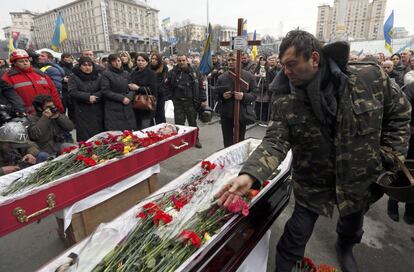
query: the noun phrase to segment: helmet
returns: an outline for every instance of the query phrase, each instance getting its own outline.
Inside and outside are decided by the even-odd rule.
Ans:
[[[19,59],[21,59],[25,58],[29,59],[30,57],[26,51],[21,49],[16,49],[18,50],[13,51],[10,56],[10,62],[13,62]]]
[[[4,124],[4,125],[0,127],[0,142],[7,142],[20,144],[24,144],[28,142],[28,133],[26,129],[22,123],[20,122],[9,122]]]
[[[207,123],[211,121],[213,113],[213,110],[208,106],[204,106],[206,107],[201,107],[201,108],[198,114],[199,114],[199,118],[203,123]]]

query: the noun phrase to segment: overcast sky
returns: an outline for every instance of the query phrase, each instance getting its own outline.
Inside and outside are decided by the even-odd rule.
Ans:
[[[236,27],[237,22],[237,18],[242,17],[248,20],[248,31],[252,32],[256,29],[258,33],[276,36],[280,35],[281,29],[284,33],[299,26],[299,28],[315,33],[317,14],[317,5],[324,3],[332,4],[334,0],[327,0],[323,1],[319,0],[209,0],[210,6],[210,21],[214,24],[219,24]],[[160,10],[159,18],[161,23],[162,18],[171,17],[172,22],[180,22],[188,19],[197,24],[206,24],[207,20],[206,4],[207,0],[148,0],[149,5]],[[20,0],[4,1],[2,0],[0,14],[0,29],[10,24],[10,17],[8,13],[11,11],[19,11],[26,9],[31,11],[42,12],[52,9],[73,1],[71,0],[48,0],[34,1]],[[412,34],[414,34],[414,25],[412,0],[387,0],[386,17],[390,14],[392,9],[394,9],[395,15],[395,26],[404,26]]]

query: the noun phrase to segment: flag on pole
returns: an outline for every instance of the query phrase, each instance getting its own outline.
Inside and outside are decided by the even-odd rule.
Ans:
[[[248,36],[247,27],[247,20],[246,18],[243,22],[243,30],[242,34],[245,38],[246,37]]]
[[[394,11],[392,11],[392,12],[386,21],[384,25],[384,31],[385,47],[391,54],[393,53],[392,44],[392,39],[394,20]]]
[[[52,49],[56,51],[58,51],[61,47],[61,43],[65,40],[67,39],[67,35],[65,27],[63,18],[59,12],[58,18],[57,16],[54,32],[51,43],[52,43]]]
[[[9,53],[10,53],[16,50],[17,48],[19,36],[20,36],[20,32],[12,31],[9,40],[9,46],[8,44]]]
[[[203,55],[199,66],[199,70],[201,74],[206,75],[210,73],[210,72],[213,68],[212,60],[211,43],[212,37],[211,24],[209,24],[208,32],[208,36],[204,49]]]
[[[258,50],[256,45],[255,44],[252,48],[251,53],[251,57],[252,61],[255,61],[258,54]],[[256,41],[256,29],[253,34],[253,41]]]

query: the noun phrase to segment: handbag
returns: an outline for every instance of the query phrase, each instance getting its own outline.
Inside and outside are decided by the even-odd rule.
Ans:
[[[155,96],[152,95],[150,91],[147,87],[144,87],[145,93],[146,94],[138,94],[134,97],[134,101],[133,105],[134,109],[151,111],[155,111],[156,109],[156,100]]]

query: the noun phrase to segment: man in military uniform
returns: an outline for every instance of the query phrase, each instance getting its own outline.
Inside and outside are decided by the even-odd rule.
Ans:
[[[350,48],[346,44],[336,43],[340,47],[347,46],[342,55],[339,50],[332,50],[332,44],[322,48],[318,40],[312,35],[304,31],[296,30],[288,33],[280,45],[280,56],[284,73],[279,73],[272,85],[277,93],[272,120],[263,141],[247,161],[239,175],[217,193],[219,205],[227,206],[238,196],[245,194],[254,183],[265,181],[284,159],[289,149],[292,149],[293,158],[292,167],[292,176],[295,199],[295,209],[285,228],[277,247],[276,262],[276,271],[291,271],[297,261],[302,259],[306,244],[312,234],[315,223],[319,215],[332,216],[334,207],[339,209],[339,217],[336,229],[338,236],[335,248],[342,271],[359,271],[353,255],[353,246],[361,241],[362,235],[363,217],[369,205],[379,197],[374,194],[374,183],[380,174],[384,172],[387,158],[382,151],[386,147],[403,159],[408,149],[409,127],[411,107],[406,97],[396,85],[392,83],[380,67],[369,63],[346,63]]]
[[[180,55],[177,59],[177,64],[169,74],[165,82],[170,92],[170,94],[174,107],[174,115],[175,123],[179,125],[184,125],[186,120],[187,120],[189,126],[197,127],[197,111],[200,107],[204,107],[207,105],[206,100],[206,95],[200,74],[189,65],[186,55]],[[203,148],[198,137],[197,136],[196,148]]]

